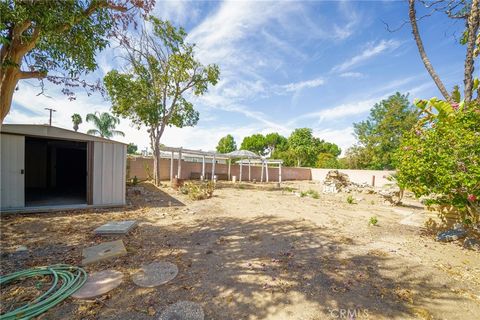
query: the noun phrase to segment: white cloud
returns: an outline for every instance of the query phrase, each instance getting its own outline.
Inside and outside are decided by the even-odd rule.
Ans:
[[[288,92],[293,92],[301,90],[307,88],[313,88],[318,87],[324,84],[325,80],[321,78],[318,78],[310,80],[292,83],[286,84],[288,85],[283,85],[282,88]]]
[[[171,21],[176,24],[183,25],[188,22],[194,21],[198,19],[200,13],[197,4],[198,3],[194,1],[176,0],[164,0],[162,1],[157,1],[155,7],[153,11],[153,15],[160,18]]]
[[[306,113],[290,120],[289,125],[292,126],[301,120],[310,119],[316,119],[320,123],[324,121],[329,120],[339,119],[347,117],[361,114],[369,111],[374,104],[382,99],[382,97],[378,97],[376,98],[368,99],[354,102],[341,104],[330,108],[325,109],[315,112]]]
[[[358,72],[344,72],[339,75],[340,77],[349,78],[362,78],[366,76],[362,73]]]
[[[344,155],[346,150],[350,147],[354,145],[356,141],[355,137],[353,135],[353,126],[349,126],[344,128],[338,129],[330,129],[314,130],[313,133],[316,136],[329,142],[333,142],[339,146],[342,150],[342,155]]]
[[[400,42],[395,40],[383,40],[375,44],[370,42],[366,47],[361,53],[338,65],[333,67],[332,70],[334,72],[341,72],[345,71],[362,63],[384,52],[396,49],[400,46]]]
[[[204,63],[217,63],[226,59],[228,63],[234,63],[239,58],[241,62],[245,56],[241,57],[241,55],[246,53],[235,46],[238,42],[247,38],[255,37],[260,28],[269,22],[278,21],[279,18],[295,8],[296,4],[291,2],[283,3],[276,3],[260,1],[225,1],[220,6],[218,10],[211,15],[207,17],[195,28],[189,34],[188,41],[196,43],[199,56]]]

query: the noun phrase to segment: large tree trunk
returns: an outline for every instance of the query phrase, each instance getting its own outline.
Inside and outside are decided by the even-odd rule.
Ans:
[[[160,154],[160,150],[161,149],[157,148],[156,149],[154,152],[154,181],[155,185],[159,186],[160,184],[160,172],[161,174],[160,165],[160,161],[161,157]]]
[[[161,173],[160,166],[161,156],[160,143],[160,139],[163,133],[163,131],[164,127],[160,128],[151,127],[149,130],[150,135],[151,147],[153,152],[154,164],[153,173],[154,183],[156,186],[160,186]]]
[[[161,185],[160,184],[160,160],[161,156],[160,149],[159,136],[154,133],[155,129],[150,129],[151,148],[152,148],[154,164],[153,173],[154,184],[157,186]]]
[[[24,42],[21,37],[22,33],[32,24],[28,21],[17,26],[10,30],[11,39],[9,45],[3,44],[0,50],[0,123],[1,125],[10,110],[14,92],[19,80],[35,78],[40,79],[46,76],[46,72],[32,71],[22,71],[21,66],[25,55],[34,48],[40,34],[40,30],[35,28],[29,40]]]
[[[466,102],[470,102],[472,98],[473,92],[473,83],[474,61],[474,56],[475,44],[477,37],[477,33],[479,28],[480,18],[479,0],[473,0],[471,6],[471,10],[467,20],[467,31],[468,29],[467,47],[465,63],[464,76],[464,93]]]
[[[4,72],[0,72],[0,77],[2,80],[0,84],[0,124],[3,124],[3,122],[8,113],[9,113],[13,97],[14,92],[18,82],[18,78],[14,69],[15,68],[7,68]]]
[[[435,71],[425,51],[422,40],[419,33],[416,16],[415,5],[415,0],[409,0],[409,15],[410,21],[412,28],[412,32],[415,40],[422,60],[428,72],[438,88],[447,101],[451,102],[451,98],[443,83]]]

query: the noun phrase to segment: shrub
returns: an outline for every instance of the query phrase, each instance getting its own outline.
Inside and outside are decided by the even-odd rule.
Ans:
[[[480,107],[478,102],[473,102],[468,105],[458,104],[451,104],[435,99],[428,101],[418,101],[417,105],[426,115],[419,122],[416,128],[406,135],[396,156],[398,173],[397,179],[400,186],[411,190],[417,197],[426,196],[425,205],[434,206],[442,212],[454,212],[456,220],[461,221],[467,219],[478,221],[480,202]],[[437,110],[432,112],[432,107]]]
[[[215,187],[213,182],[211,181],[207,181],[209,182],[186,182],[180,189],[180,191],[184,194],[188,195],[192,200],[201,200],[211,198],[213,195]]]
[[[318,192],[316,190],[310,189],[307,192],[307,194],[311,196],[314,199],[319,199],[319,197],[320,197]]]
[[[371,216],[373,217],[370,217],[369,221],[369,225],[376,226],[378,223],[378,218],[375,216]]]
[[[297,189],[292,187],[287,186],[283,188],[283,191],[287,192],[291,192],[290,193],[295,191]]]
[[[356,203],[355,200],[352,195],[348,195],[346,200],[348,204],[354,204]]]

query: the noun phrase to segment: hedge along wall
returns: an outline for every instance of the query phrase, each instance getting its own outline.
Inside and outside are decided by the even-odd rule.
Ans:
[[[282,181],[295,180],[306,180],[323,181],[326,175],[331,169],[305,168],[292,167],[282,167]],[[375,177],[375,185],[380,187],[391,182],[384,178],[395,172],[393,171],[369,170],[360,170],[340,169],[339,171],[347,174],[352,182],[372,184],[372,177]],[[130,180],[135,176],[140,180],[144,180],[153,177],[153,158],[149,157],[128,157],[127,162],[127,175]],[[190,179],[192,173],[201,174],[202,170],[202,162],[187,162],[182,159],[182,166],[181,179]],[[161,176],[161,180],[170,180],[170,159],[162,158],[160,162]],[[215,167],[215,175],[228,174],[228,164],[217,164]],[[251,178],[260,181],[261,175],[261,168],[258,166],[251,166]],[[278,167],[269,167],[269,181],[278,181]],[[232,164],[231,169],[231,175],[236,176],[238,181],[240,169],[239,165]],[[248,166],[244,165],[242,171],[242,181],[248,181]],[[212,173],[212,163],[205,163],[206,173]],[[178,160],[174,159],[174,176],[177,176],[177,166]]]

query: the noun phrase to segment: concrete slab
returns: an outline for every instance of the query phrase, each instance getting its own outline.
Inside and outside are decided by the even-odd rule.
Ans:
[[[114,270],[105,270],[99,272],[93,273],[89,275],[85,284],[77,291],[72,295],[73,298],[80,299],[88,299],[100,296],[112,290],[117,287],[122,283],[123,279],[123,275],[121,272]]]
[[[125,255],[128,254],[122,240],[116,240],[118,241],[105,242],[95,246],[90,247],[83,249],[82,255],[83,255],[82,265],[85,265],[105,260]]]
[[[178,269],[176,265],[172,263],[168,262],[161,261],[159,262],[155,262],[142,266],[140,270],[132,276],[133,282],[139,286],[144,287],[155,287],[166,283],[170,281],[175,278],[178,273]]]
[[[137,221],[133,220],[127,220],[125,221],[112,221],[105,224],[95,229],[93,233],[103,235],[120,234],[126,234],[132,230],[137,225]]]
[[[160,315],[159,320],[204,320],[204,313],[203,309],[200,304],[194,302],[188,301],[180,301],[176,303],[167,307]]]

